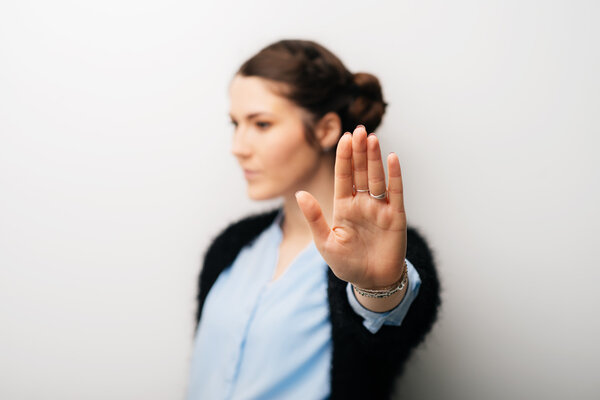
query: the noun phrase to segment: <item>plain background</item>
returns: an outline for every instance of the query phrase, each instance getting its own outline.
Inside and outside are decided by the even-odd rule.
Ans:
[[[0,399],[183,399],[187,384],[194,326],[196,282],[202,256],[211,238],[231,222],[251,212],[268,209],[278,202],[254,203],[246,198],[245,181],[230,151],[227,87],[236,67],[262,47],[281,38],[315,39],[337,53],[351,71],[370,71],[381,79],[389,109],[378,133],[385,152],[397,151],[403,167],[408,223],[421,229],[434,249],[443,285],[443,308],[434,330],[412,359],[397,389],[399,399],[596,399],[600,397],[599,244],[600,165],[595,156],[600,146],[599,4],[593,1],[398,1],[206,2],[157,0],[59,1],[2,1],[0,15]]]

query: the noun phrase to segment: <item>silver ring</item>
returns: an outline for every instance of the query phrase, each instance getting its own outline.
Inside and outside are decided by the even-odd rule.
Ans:
[[[379,200],[384,199],[385,199],[387,194],[385,190],[383,193],[378,195],[374,195],[370,192],[369,191],[370,196],[374,198]]]
[[[354,185],[353,187],[356,192],[369,192],[369,189],[357,189]]]

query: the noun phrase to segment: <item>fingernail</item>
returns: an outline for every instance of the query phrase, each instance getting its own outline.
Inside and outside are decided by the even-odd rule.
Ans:
[[[366,130],[365,126],[363,125],[358,125],[357,128],[360,128],[361,127]]]
[[[344,136],[348,135],[352,135],[351,134],[350,132],[346,132],[345,131]]]

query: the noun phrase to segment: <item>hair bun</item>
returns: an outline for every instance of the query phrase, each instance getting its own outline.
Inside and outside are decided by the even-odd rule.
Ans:
[[[351,119],[355,121],[355,125],[364,124],[368,131],[373,131],[380,123],[385,112],[387,104],[384,100],[381,86],[378,78],[368,73],[361,72],[353,74],[353,88],[355,92],[355,98],[348,108],[348,113]]]
[[[361,72],[353,74],[353,82],[356,86],[358,90],[358,95],[366,97],[374,101],[383,101],[382,89],[379,80],[373,75],[368,73]]]

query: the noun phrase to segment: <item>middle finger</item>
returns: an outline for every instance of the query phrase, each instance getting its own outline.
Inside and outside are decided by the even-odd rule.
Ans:
[[[353,165],[354,183],[356,190],[368,190],[367,160],[367,142],[366,138],[367,134],[364,126],[360,125],[354,130],[352,137],[352,153]]]

